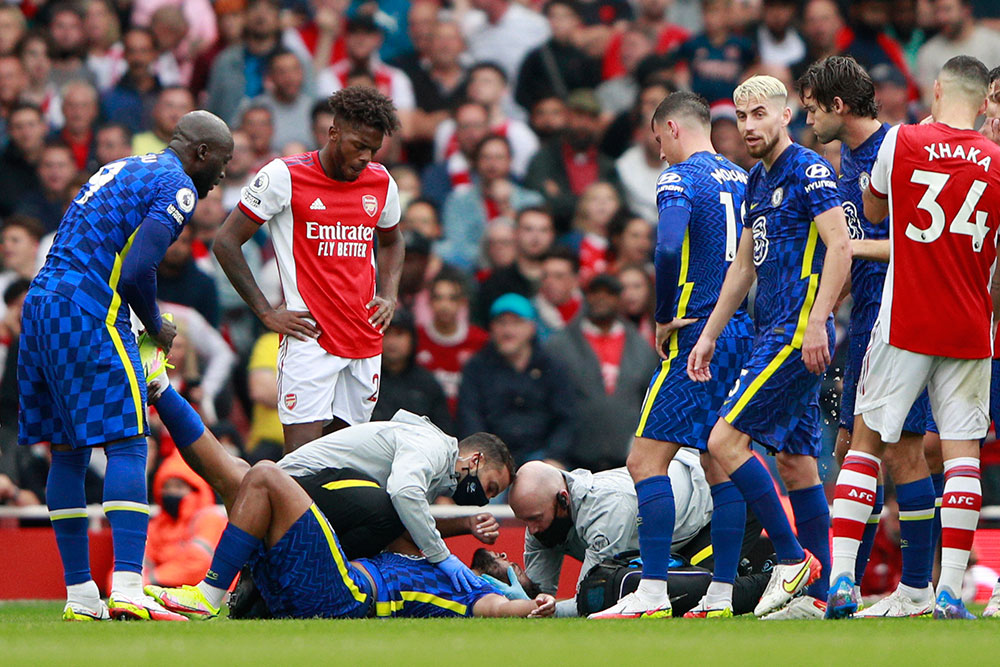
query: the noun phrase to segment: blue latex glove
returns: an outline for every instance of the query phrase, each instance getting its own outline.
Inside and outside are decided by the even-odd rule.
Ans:
[[[526,600],[530,599],[519,582],[515,570],[513,566],[509,566],[507,570],[507,576],[508,582],[503,582],[485,573],[480,577],[488,582],[509,600]]]
[[[457,589],[467,593],[475,589],[486,585],[479,577],[460,560],[453,554],[449,556],[444,560],[436,564],[449,578],[453,586]]]

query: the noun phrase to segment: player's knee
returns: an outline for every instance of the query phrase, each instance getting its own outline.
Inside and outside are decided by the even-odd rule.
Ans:
[[[246,474],[243,480],[243,487],[250,487],[258,490],[272,488],[278,484],[280,479],[284,476],[283,472],[274,462],[265,460],[257,463],[252,466]]]
[[[792,490],[808,488],[819,483],[818,471],[816,461],[813,457],[779,452],[776,456],[776,460],[778,472],[787,489]]]
[[[652,461],[647,447],[638,446],[634,443],[626,461],[626,467],[634,482],[638,483],[643,480],[658,474],[662,474],[665,472],[656,470],[655,461]]]

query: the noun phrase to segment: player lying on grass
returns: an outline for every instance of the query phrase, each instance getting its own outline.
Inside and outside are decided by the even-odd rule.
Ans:
[[[211,567],[200,585],[169,589],[151,586],[145,591],[170,610],[195,619],[217,617],[227,590],[240,569],[249,562],[256,583],[271,612],[277,617],[348,617],[514,616],[529,617],[548,616],[554,612],[555,598],[542,594],[531,600],[508,600],[482,580],[465,589],[453,584],[446,572],[422,558],[389,553],[355,561],[347,560],[327,519],[297,482],[273,463],[264,461],[247,470],[233,493],[235,481],[245,470],[245,464],[235,464],[189,405],[168,387],[156,401],[160,416],[187,462],[222,494],[229,511],[229,523],[216,548]]]

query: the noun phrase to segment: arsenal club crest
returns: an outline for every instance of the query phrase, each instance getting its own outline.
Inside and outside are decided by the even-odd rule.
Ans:
[[[365,212],[370,216],[374,216],[377,210],[378,206],[378,202],[375,196],[371,195],[364,195],[362,199],[363,207]]]
[[[284,400],[285,407],[289,410],[294,409],[297,403],[297,397],[295,393],[290,393],[285,395]]]

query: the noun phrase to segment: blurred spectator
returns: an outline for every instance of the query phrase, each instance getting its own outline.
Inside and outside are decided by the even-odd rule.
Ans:
[[[879,64],[891,64],[898,68],[909,81],[910,73],[902,47],[886,31],[890,15],[890,0],[859,0],[850,6],[849,27],[839,33],[837,46],[842,53],[853,56],[864,68],[870,69]],[[912,94],[915,99],[919,92],[915,82],[912,87]]]
[[[622,290],[620,307],[623,317],[637,328],[641,336],[648,342],[652,348],[655,344],[655,329],[653,315],[655,308],[655,295],[653,279],[651,273],[645,269],[643,265],[630,265],[619,268],[617,275],[622,285]]]
[[[798,10],[798,0],[762,0],[761,22],[755,33],[756,48],[761,62],[766,65],[789,67],[798,62],[806,55],[806,45],[794,26]]]
[[[734,105],[720,105],[712,109],[711,116],[712,121],[711,132],[711,140],[714,147],[718,152],[744,169],[749,170],[757,160],[750,156],[738,127]]]
[[[419,198],[411,200],[405,208],[401,220],[401,231],[405,232],[411,230],[419,233],[431,241],[436,241],[442,237],[442,227],[434,204],[430,200]]]
[[[838,45],[838,37],[845,27],[840,8],[835,0],[807,0],[803,7],[802,30],[802,36],[805,40],[806,50],[802,58],[796,63],[792,65],[793,76],[797,79],[805,72],[812,63],[840,52]]]
[[[463,369],[468,360],[481,349],[488,339],[488,333],[469,322],[469,300],[463,274],[453,269],[443,268],[430,283],[430,300],[431,316],[427,322],[418,326],[417,351],[416,362],[432,373],[444,391],[451,414],[455,415]]]
[[[394,55],[387,61],[392,65],[401,69],[412,79],[412,73],[422,69],[428,58],[433,56],[434,49],[432,45],[434,31],[438,23],[438,14],[440,10],[440,3],[436,0],[416,0],[405,3],[409,5],[406,17],[406,28],[410,48]]]
[[[621,36],[621,58],[624,72],[601,83],[596,91],[602,109],[606,114],[615,115],[628,111],[635,103],[639,90],[639,82],[637,76],[638,67],[646,58],[654,53],[654,41],[647,33],[637,26],[632,26],[625,29]]]
[[[166,586],[178,586],[197,583],[211,564],[214,548],[227,524],[223,507],[215,505],[215,495],[210,486],[184,462],[176,451],[161,463],[153,479],[152,496],[161,511],[149,519],[143,574],[143,584]]]
[[[577,4],[570,0],[551,0],[545,4],[544,13],[549,25],[551,38],[525,57],[518,74],[515,101],[524,108],[530,110],[538,100],[552,93],[564,98],[572,91],[581,88],[594,88],[600,84],[600,63],[577,47],[575,43],[579,36],[582,23]]]
[[[22,101],[27,85],[27,77],[20,59],[12,55],[0,55],[0,123],[4,128],[0,131],[0,136],[7,136],[5,126],[10,112],[13,107]],[[2,14],[0,14],[0,20],[2,20]]]
[[[403,71],[382,62],[377,53],[383,42],[383,31],[370,16],[360,15],[348,20],[345,39],[346,53],[344,58],[318,72],[316,79],[316,89],[324,96],[350,85],[349,78],[356,71],[369,73],[374,81],[374,87],[394,101],[401,124],[401,137],[408,140],[413,130],[413,111],[416,105],[412,83]]]
[[[378,400],[371,417],[371,421],[389,421],[398,409],[405,409],[416,414],[427,416],[436,425],[447,433],[453,432],[452,418],[443,389],[431,372],[416,363],[417,343],[417,332],[413,317],[405,308],[396,309],[391,323],[385,332],[383,340],[382,369],[378,389]]]
[[[929,105],[932,98],[933,83],[941,67],[951,58],[958,55],[967,55],[979,58],[989,69],[1000,64],[1000,33],[978,24],[974,19],[970,0],[934,0],[934,14],[938,34],[928,40],[920,49],[917,56],[916,78],[921,88],[925,104]]]
[[[84,30],[84,16],[79,6],[72,0],[66,0],[53,6],[49,13],[49,21],[48,28],[51,39],[51,49],[50,53],[52,65],[51,77],[54,84],[59,88],[73,80],[86,80],[92,82],[96,79],[85,64],[87,46]]]
[[[102,93],[111,89],[126,70],[123,45],[120,40],[121,34],[121,26],[117,13],[109,0],[87,0],[85,5],[84,34],[87,52],[86,65],[95,78],[95,84]]]
[[[924,13],[929,16],[933,23],[933,12],[931,0],[891,0],[890,23],[887,29],[887,33],[900,44],[903,49],[908,69],[915,73],[917,66],[917,55],[920,49],[929,37],[929,24],[926,29],[920,22],[918,6],[924,6],[930,10]]]
[[[572,468],[577,466],[596,471],[624,465],[652,370],[656,367],[657,355],[632,324],[624,321],[619,314],[622,286],[619,280],[607,273],[595,277],[587,287],[584,314],[547,341],[545,349],[569,371],[570,381],[577,397],[574,425],[574,443],[567,462]]]
[[[418,323],[430,318],[429,301],[429,294],[425,287],[431,256],[431,243],[429,239],[419,232],[410,230],[404,233],[405,253],[399,282],[398,305],[407,310],[410,317],[416,317]]]
[[[72,149],[61,140],[50,140],[42,150],[37,169],[39,188],[19,193],[14,211],[38,219],[47,232],[55,232],[58,228],[62,217],[79,187],[78,174]]]
[[[444,261],[468,269],[477,261],[479,242],[484,230],[490,221],[498,217],[513,217],[516,212],[528,207],[540,205],[543,200],[539,194],[521,187],[512,181],[510,171],[511,165],[510,144],[504,137],[490,136],[481,141],[475,152],[474,163],[475,171],[471,184],[454,189],[446,198],[442,214],[444,240],[438,245],[437,252]]]
[[[131,16],[133,25],[140,27],[149,27],[156,35],[159,48],[163,55],[171,54],[176,60],[178,67],[179,82],[187,85],[191,83],[195,58],[203,51],[215,44],[219,34],[215,11],[210,0],[135,0]]]
[[[315,150],[322,147],[328,141],[329,131],[333,122],[334,116],[330,108],[328,99],[321,99],[314,104],[311,114],[311,124],[313,139],[312,149]],[[228,177],[228,166],[227,168],[227,179]]]
[[[910,111],[908,88],[905,77],[894,66],[887,64],[880,64],[870,69],[870,74],[875,85],[875,94],[879,112],[879,120],[894,125],[919,121]]]
[[[532,207],[520,211],[517,216],[514,232],[516,259],[506,267],[494,269],[481,285],[476,304],[476,321],[483,323],[488,323],[490,309],[494,301],[505,294],[511,293],[518,294],[530,299],[535,295],[542,277],[542,259],[555,240],[555,232],[551,215],[541,208]]]
[[[644,219],[630,215],[624,211],[613,219],[609,227],[609,238],[611,261],[610,273],[616,273],[624,266],[634,264],[645,266],[649,265],[651,259],[654,242],[653,235],[654,226]]]
[[[550,37],[549,25],[541,15],[525,6],[510,0],[472,0],[471,5],[480,11],[466,13],[463,17],[463,28],[469,48],[468,55],[475,63],[488,62],[500,64],[509,80],[514,81],[526,55]]]
[[[652,76],[645,80],[629,109],[618,114],[605,130],[599,149],[604,154],[613,159],[619,158],[632,143],[637,131],[650,131],[650,120],[655,109],[664,98],[676,89],[672,85],[656,76]]]
[[[506,75],[497,65],[486,63],[479,63],[470,70],[467,88],[468,99],[483,105],[487,108],[489,129],[494,134],[505,137],[509,141],[512,152],[512,173],[518,178],[522,178],[526,172],[529,162],[538,150],[538,140],[528,126],[521,121],[511,118],[505,113],[503,105],[509,94]],[[438,126],[435,135],[435,160],[441,162],[447,159],[458,149],[457,128],[456,122],[450,119]]]
[[[121,123],[127,126],[133,134],[148,130],[154,125],[153,110],[161,90],[161,84],[153,71],[153,65],[157,56],[154,38],[151,32],[145,29],[133,28],[125,32],[123,39],[123,55],[126,65],[126,70],[114,87],[102,97],[102,114],[105,121]]]
[[[704,97],[710,105],[719,101],[731,101],[736,85],[743,79],[746,68],[757,59],[753,44],[749,39],[734,33],[733,14],[732,10],[733,0],[701,0],[704,17],[704,32],[685,42],[678,50],[676,57],[682,63],[680,85]]]
[[[235,124],[238,109],[243,97],[253,98],[264,92],[264,69],[269,56],[283,45],[283,34],[280,19],[280,6],[277,0],[248,0],[245,18],[245,25],[242,42],[231,45],[218,54],[211,67],[208,81],[205,107],[231,124]]]
[[[518,294],[505,294],[495,301],[489,311],[490,340],[483,349],[471,358],[465,368],[459,393],[458,412],[458,436],[464,437],[476,432],[484,431],[498,435],[507,445],[516,462],[542,458],[561,459],[571,454],[575,413],[574,395],[566,370],[535,342],[535,311],[528,299]]]
[[[636,0],[637,16],[632,26],[646,33],[652,42],[654,53],[665,54],[671,51],[689,39],[690,33],[683,27],[669,22],[666,18],[668,8],[672,5],[672,0]],[[624,33],[619,32],[612,37],[605,52],[601,77],[606,80],[619,76],[627,72],[623,55],[624,47],[623,43]]]
[[[195,109],[195,103],[192,95],[188,89],[180,86],[164,87],[158,94],[156,103],[152,111],[153,124],[149,131],[137,134],[133,138],[133,152],[137,155],[162,151],[166,146],[172,136],[177,123],[183,115]]]
[[[57,136],[72,149],[75,165],[78,170],[86,170],[91,160],[91,156],[94,149],[94,127],[99,111],[99,100],[97,88],[85,81],[77,80],[66,84],[62,90],[62,105],[64,124]]]
[[[175,241],[168,248],[157,272],[157,296],[159,300],[188,306],[194,309],[213,327],[217,327],[219,323],[219,310],[217,293],[214,281],[197,267],[192,257],[192,229],[187,225]]]
[[[564,238],[569,244],[577,250],[580,266],[579,283],[585,286],[593,276],[607,271],[610,257],[608,235],[610,222],[621,210],[621,201],[618,191],[609,183],[599,181],[588,187],[579,199],[573,223],[573,231]]]
[[[247,369],[248,394],[252,404],[250,429],[247,447],[247,452],[251,460],[278,460],[283,454],[284,435],[277,409],[278,394],[277,387],[277,362],[280,340],[279,334],[267,332],[254,342]]]
[[[250,182],[256,172],[253,168],[255,161],[249,136],[246,132],[240,129],[236,129],[232,133],[234,147],[232,157],[226,168],[226,177],[217,188],[221,190],[223,208],[227,213],[237,206],[242,188]]]
[[[253,106],[265,106],[271,111],[272,123],[274,128],[271,147],[274,152],[279,152],[283,146],[293,141],[311,145],[313,139],[310,124],[310,115],[315,102],[314,96],[306,90],[305,71],[297,55],[288,50],[279,50],[271,56],[267,63],[267,70],[265,84],[265,92],[249,101],[241,114],[245,113],[245,108]]]
[[[214,43],[205,46],[199,53],[194,62],[190,86],[193,93],[200,94],[207,86],[211,66],[216,56],[230,46],[240,42],[245,25],[246,9],[246,0],[215,0],[213,7],[218,29],[218,36]],[[306,47],[301,45],[300,51],[305,53]]]
[[[540,341],[545,342],[552,334],[564,329],[577,315],[583,302],[583,295],[579,287],[579,260],[573,251],[565,247],[557,246],[549,250],[542,258],[542,275],[538,292],[532,301],[536,311],[537,334]]]
[[[560,139],[541,148],[531,162],[525,180],[526,186],[543,194],[552,212],[557,230],[562,233],[568,231],[576,204],[577,197],[591,184],[599,180],[617,183],[614,162],[599,152],[598,147],[601,137],[600,107],[592,90],[582,89],[572,92],[567,102],[569,109],[567,127]]]
[[[27,26],[24,14],[17,5],[11,4],[0,5],[0,56],[13,55],[20,40],[26,32]]]
[[[550,94],[539,99],[531,109],[530,118],[530,127],[540,141],[544,143],[557,137],[565,130],[567,123],[568,110],[564,98]]]
[[[193,59],[195,54],[189,53],[184,47],[185,38],[189,30],[189,24],[180,7],[169,5],[164,5],[155,10],[148,26],[154,36],[158,53],[154,69],[163,86],[182,85],[187,86],[190,81],[194,66]]]
[[[19,496],[18,487],[23,486],[19,468],[25,460],[23,454],[16,454],[8,450],[22,450],[17,444],[18,422],[18,397],[17,366],[23,302],[30,285],[30,277],[17,275],[13,280],[5,281],[0,293],[2,312],[0,316],[0,388],[0,476],[6,475],[7,480],[0,479],[0,504],[13,500],[15,504],[29,500],[26,496]],[[4,255],[8,253],[7,244],[8,229],[4,228]]]
[[[622,189],[625,206],[633,212],[652,224],[656,223],[658,216],[656,197],[656,184],[661,172],[667,165],[661,158],[659,145],[654,134],[649,127],[640,126],[635,129],[635,137],[630,147],[615,162],[615,170]]]
[[[261,105],[253,105],[247,107],[240,116],[239,130],[247,134],[251,156],[251,172],[255,173],[277,156],[272,146],[275,133],[274,117],[269,106]]]
[[[58,88],[52,78],[51,41],[47,33],[34,29],[23,37],[17,48],[17,55],[21,60],[28,79],[28,83],[23,95],[25,101],[36,105],[40,108],[47,123],[53,127],[62,127],[62,114]]]
[[[37,191],[40,186],[37,169],[45,144],[47,127],[39,107],[26,103],[15,104],[8,114],[7,121],[7,133],[10,139],[0,155],[0,216],[9,215],[25,193]]]
[[[94,146],[94,153],[95,161],[89,169],[91,173],[99,167],[113,161],[132,155],[132,135],[128,127],[119,123],[109,123],[99,127],[95,133]]]
[[[454,149],[443,160],[434,162],[424,170],[422,178],[422,193],[438,206],[442,206],[453,188],[471,183],[470,165],[473,161],[476,148],[490,133],[489,112],[485,106],[477,102],[466,101],[455,107],[453,114],[454,120]]]
[[[475,275],[477,282],[481,284],[490,278],[495,271],[512,266],[517,259],[518,253],[514,220],[507,218],[497,218],[488,226],[482,238],[481,247],[482,265]]]
[[[0,228],[0,254],[3,260],[3,270],[0,274],[0,295],[15,281],[23,279],[30,280],[34,278],[40,265],[39,244],[46,231],[39,221],[29,216],[15,214],[6,218]],[[0,304],[0,315],[6,310]]]

